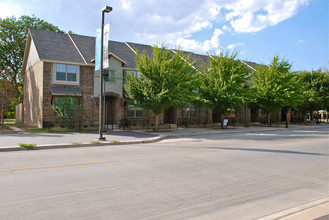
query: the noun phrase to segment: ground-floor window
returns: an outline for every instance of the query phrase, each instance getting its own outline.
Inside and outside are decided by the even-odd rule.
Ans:
[[[183,106],[183,109],[184,117],[188,118],[186,117],[194,117],[195,115],[195,105],[191,104],[189,105]]]
[[[128,109],[127,113],[128,117],[135,118],[137,118],[142,117],[143,109],[138,107],[134,105],[128,105]]]
[[[54,109],[57,118],[73,118],[79,116],[80,114],[83,110],[83,108],[80,102],[80,97],[70,97],[64,96],[66,97],[55,97],[54,100],[52,108]]]

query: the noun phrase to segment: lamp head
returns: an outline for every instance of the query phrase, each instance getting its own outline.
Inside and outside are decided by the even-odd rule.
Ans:
[[[112,11],[112,7],[106,6],[105,6],[102,11],[103,12],[104,12],[108,13]]]

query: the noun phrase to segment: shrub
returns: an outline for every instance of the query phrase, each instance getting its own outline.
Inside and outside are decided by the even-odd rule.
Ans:
[[[34,144],[27,144],[19,143],[19,146],[22,147],[26,148],[27,149],[33,149],[38,145]]]

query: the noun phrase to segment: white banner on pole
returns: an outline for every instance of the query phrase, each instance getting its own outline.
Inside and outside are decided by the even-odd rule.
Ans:
[[[110,24],[106,24],[104,27],[103,42],[103,68],[105,69],[109,67],[109,52],[108,48],[109,36],[109,32]]]
[[[101,68],[101,28],[100,28],[96,30],[96,34],[95,51],[95,71],[99,71]]]

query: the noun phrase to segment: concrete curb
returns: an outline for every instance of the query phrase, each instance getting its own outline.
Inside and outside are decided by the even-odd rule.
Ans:
[[[136,144],[151,143],[158,142],[164,139],[166,139],[166,137],[157,137],[155,138],[146,139],[142,140],[126,141],[114,141],[116,142],[106,141],[103,142],[99,141],[95,141],[94,143],[88,142],[76,144],[70,143],[72,144],[50,144],[38,145],[32,148],[26,148],[18,146],[2,147],[0,147],[0,152],[17,151],[29,151],[33,150],[54,149],[67,148],[86,147],[99,146],[120,145]]]
[[[149,143],[153,143],[161,141],[165,139],[169,139],[189,137],[201,135],[212,135],[216,134],[219,135],[237,133],[239,132],[244,133],[248,132],[250,133],[262,131],[270,131],[285,130],[288,128],[282,127],[266,127],[266,129],[260,129],[258,128],[254,129],[250,128],[248,129],[230,128],[215,130],[211,132],[205,133],[207,132],[200,132],[182,133],[181,134],[173,132],[170,134],[142,140],[124,141],[103,141],[88,142],[76,144],[72,143],[52,144],[48,144],[38,145],[31,149],[26,148],[18,146],[0,147],[0,152],[15,151],[33,150],[52,149],[68,148],[83,147],[100,146],[119,145],[138,144]],[[297,130],[305,128],[305,126],[300,127],[294,127],[293,129]]]
[[[256,219],[257,220],[278,220],[292,215],[300,212],[309,210],[309,212],[312,212],[311,209],[322,204],[329,202],[329,197],[327,197],[317,200],[295,207],[289,209],[283,210],[279,212],[275,213]],[[329,211],[328,209],[328,213],[329,215]]]

